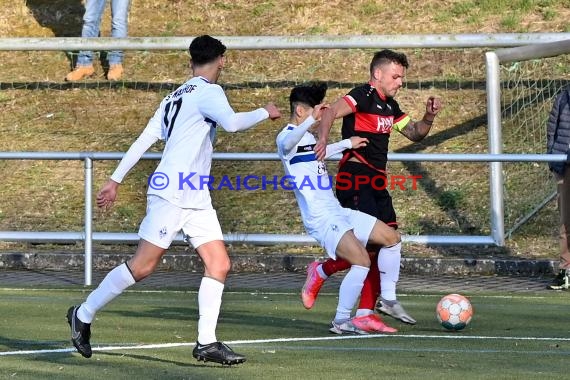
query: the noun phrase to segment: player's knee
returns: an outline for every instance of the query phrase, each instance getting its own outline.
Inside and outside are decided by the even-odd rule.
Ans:
[[[135,281],[138,282],[149,276],[149,275],[153,273],[156,267],[156,264],[150,263],[146,263],[148,264],[142,266],[140,265],[128,265],[132,275]]]
[[[392,233],[387,237],[387,241],[386,246],[389,247],[396,245],[401,242],[401,236],[400,232],[396,230],[392,230]]]
[[[352,264],[361,266],[369,268],[371,264],[371,261],[370,256],[367,251],[363,248],[360,253],[360,254],[355,257]]]
[[[369,258],[370,257],[360,257],[353,260],[353,261],[352,265],[356,265],[368,268],[370,268],[371,262]]]
[[[227,275],[231,269],[231,262],[228,257],[223,258],[219,258],[215,260],[208,263],[205,268],[205,273],[210,277],[212,277],[221,281],[221,280],[225,279]]]
[[[231,269],[231,262],[228,257],[228,259],[226,260],[224,260],[224,262],[220,264],[220,272],[224,274],[225,275],[227,275]]]

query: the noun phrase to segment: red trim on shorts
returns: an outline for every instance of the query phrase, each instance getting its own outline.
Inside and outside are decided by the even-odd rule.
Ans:
[[[340,170],[342,166],[346,163],[351,156],[353,156],[357,158],[360,162],[361,163],[367,166],[373,170],[381,173],[385,175],[388,173],[384,170],[377,168],[371,164],[361,155],[357,152],[353,150],[348,150],[348,151],[344,153],[342,158],[339,162],[339,170]]]

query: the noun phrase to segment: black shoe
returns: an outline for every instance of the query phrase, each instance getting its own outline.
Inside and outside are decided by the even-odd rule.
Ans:
[[[246,358],[242,355],[236,353],[227,345],[221,342],[216,342],[206,345],[202,345],[197,342],[193,350],[193,357],[199,361],[203,361],[205,362],[210,361],[222,364],[230,365],[242,363],[246,361]]]
[[[570,271],[565,269],[562,269],[549,285],[547,287],[548,289],[555,290],[566,290],[570,288]]]
[[[92,357],[92,351],[91,346],[89,340],[91,335],[90,328],[90,324],[81,322],[77,316],[77,311],[80,306],[73,306],[69,308],[67,315],[67,320],[71,328],[71,341],[74,346],[83,357],[88,358]]]

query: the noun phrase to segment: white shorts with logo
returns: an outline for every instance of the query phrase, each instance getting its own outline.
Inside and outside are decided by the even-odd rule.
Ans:
[[[215,209],[187,209],[181,208],[156,195],[147,195],[147,204],[146,215],[140,225],[138,235],[143,239],[163,249],[167,249],[180,231],[187,235],[193,247],[196,248],[205,243],[216,240],[223,240],[223,236]]]
[[[374,217],[359,211],[346,208],[338,208],[338,211],[329,214],[320,222],[320,226],[313,226],[311,236],[316,239],[332,259],[336,259],[336,249],[342,237],[347,231],[352,230],[359,241],[366,246],[377,219]]]

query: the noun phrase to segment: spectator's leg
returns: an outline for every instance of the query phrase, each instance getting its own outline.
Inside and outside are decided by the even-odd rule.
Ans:
[[[558,196],[560,219],[560,269],[570,270],[570,239],[568,239],[568,234],[570,231],[570,168],[567,167],[562,178],[558,183]]]
[[[99,37],[100,33],[100,28],[101,18],[104,11],[106,0],[86,0],[85,7],[85,13],[83,19],[82,33],[81,37],[86,38],[90,38]],[[92,65],[93,55],[93,51],[80,51],[77,63],[78,66],[88,66]]]
[[[128,17],[129,13],[130,1],[128,0],[111,0],[112,22],[111,36],[115,38],[126,38],[128,35]],[[123,51],[112,51],[109,55],[109,65],[122,64],[123,60]]]

